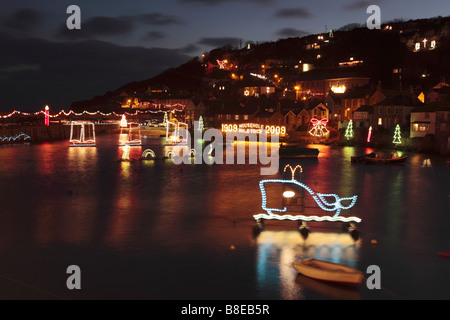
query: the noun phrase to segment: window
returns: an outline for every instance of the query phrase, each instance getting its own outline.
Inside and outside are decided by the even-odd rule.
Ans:
[[[425,132],[429,130],[429,126],[431,126],[427,123],[414,123],[412,126],[412,130],[416,132]]]
[[[244,120],[248,120],[248,115],[244,115],[243,118]]]
[[[218,114],[218,119],[221,120],[222,118],[222,114]]]
[[[425,119],[429,119],[429,112],[425,112]]]
[[[382,125],[382,118],[378,118],[378,125]]]
[[[226,115],[226,120],[230,120],[231,119],[231,115],[229,114]]]
[[[239,115],[235,115],[235,120],[239,120]]]

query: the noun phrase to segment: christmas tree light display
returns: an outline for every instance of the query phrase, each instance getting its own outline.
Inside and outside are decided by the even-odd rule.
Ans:
[[[203,121],[203,117],[201,116],[200,116],[198,125],[198,129],[199,131],[203,131],[204,127]]]
[[[399,124],[398,123],[395,129],[393,143],[397,146],[399,144],[401,144],[401,133]]]
[[[350,120],[346,130],[345,135],[346,139],[348,140],[352,139],[354,135],[353,130],[353,124],[352,120]]]
[[[329,130],[326,127],[328,123],[329,120],[327,118],[319,120],[315,118],[312,118],[311,121],[312,128],[309,131],[310,135],[317,137],[323,137],[329,134]]]

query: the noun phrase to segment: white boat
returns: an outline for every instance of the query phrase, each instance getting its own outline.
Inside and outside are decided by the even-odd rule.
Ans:
[[[294,268],[300,273],[304,275],[318,280],[329,281],[337,283],[356,285],[362,282],[363,276],[362,272],[353,268],[343,265],[315,259],[307,259],[293,263]]]

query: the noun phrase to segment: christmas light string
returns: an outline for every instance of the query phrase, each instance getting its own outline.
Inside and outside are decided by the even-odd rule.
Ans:
[[[55,118],[59,117],[63,115],[68,116],[72,115],[77,116],[89,115],[90,116],[100,115],[105,116],[115,116],[120,117],[124,114],[127,115],[136,116],[141,113],[141,114],[148,113],[155,113],[168,112],[165,110],[137,110],[133,113],[125,112],[121,114],[114,112],[105,113],[100,111],[91,112],[87,111],[83,111],[78,113],[70,109],[67,113],[65,110],[62,110],[57,113],[52,115],[52,114],[47,115],[51,118]],[[8,114],[0,116],[0,117],[4,119],[9,118],[15,115],[32,116],[37,116],[41,114],[45,114],[46,111],[43,110],[32,113],[15,110]],[[185,106],[180,104],[173,105],[165,105],[170,108],[177,106],[181,106],[183,109],[174,108],[170,111],[175,112],[183,112]]]

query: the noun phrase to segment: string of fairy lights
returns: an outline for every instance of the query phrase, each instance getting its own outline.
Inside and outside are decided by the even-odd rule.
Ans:
[[[94,112],[84,111],[78,113],[72,110],[67,111],[62,110],[57,113],[47,115],[51,118],[56,118],[64,115],[67,117],[72,115],[75,116],[84,116],[86,115],[91,116],[100,115],[106,117],[111,116],[115,116],[120,117],[124,114],[126,115],[137,116],[138,114],[151,113],[155,114],[156,113],[162,113],[170,111],[171,112],[182,112],[185,106],[180,104],[171,105],[170,106],[166,105],[166,107],[171,108],[170,110],[137,110],[133,113],[125,112],[121,114],[114,112],[105,113],[98,110]],[[15,115],[30,116],[37,116],[41,114],[45,115],[46,111],[42,110],[32,113],[15,110],[10,113],[5,115],[0,116],[0,117],[4,119],[9,118]],[[183,109],[178,109],[177,107],[181,107]]]

